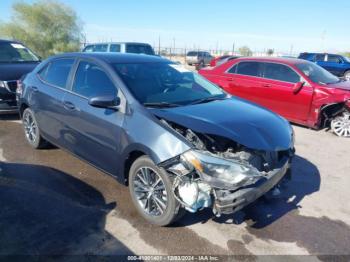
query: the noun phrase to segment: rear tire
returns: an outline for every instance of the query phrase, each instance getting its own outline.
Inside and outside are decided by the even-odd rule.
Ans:
[[[41,149],[45,148],[49,146],[49,143],[41,136],[40,129],[36,120],[34,113],[30,108],[26,108],[23,113],[22,120],[25,136],[27,141],[33,148],[37,149]]]
[[[155,165],[151,159],[147,156],[140,156],[132,165],[129,174],[129,189],[132,200],[137,210],[143,218],[145,218],[150,223],[161,226],[166,226],[176,221],[183,212],[179,212],[181,207],[179,202],[174,198],[172,187],[173,182],[171,178],[164,169],[162,169]]]

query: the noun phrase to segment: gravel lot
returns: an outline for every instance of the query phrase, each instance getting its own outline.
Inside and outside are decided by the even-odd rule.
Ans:
[[[84,163],[60,149],[53,149],[36,151],[31,149],[25,141],[20,121],[14,117],[0,117],[0,197],[0,254],[102,254],[106,255],[121,254],[176,254],[181,255],[204,254],[265,255],[330,255],[335,254],[350,255],[350,157],[350,139],[339,138],[326,131],[315,131],[295,125],[297,155],[293,162],[292,180],[285,187],[281,198],[270,200],[261,199],[234,215],[215,218],[209,209],[195,214],[186,214],[184,218],[171,227],[161,228],[150,225],[138,216],[130,200],[127,188],[119,184],[115,180]],[[323,260],[327,257],[319,256],[310,261]],[[288,259],[293,262],[293,256]]]

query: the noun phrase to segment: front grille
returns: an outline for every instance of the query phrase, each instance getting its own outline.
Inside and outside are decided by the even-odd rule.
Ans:
[[[16,80],[13,80],[9,81],[4,81],[6,87],[9,92],[15,93],[17,88],[17,82]]]

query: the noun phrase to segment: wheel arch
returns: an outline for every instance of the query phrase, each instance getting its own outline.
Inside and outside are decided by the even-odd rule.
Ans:
[[[19,109],[20,118],[22,118],[24,110],[30,107],[29,106],[29,105],[25,103],[21,103]]]
[[[331,119],[335,116],[342,112],[346,109],[346,102],[339,102],[337,103],[326,104],[322,106],[321,105],[320,112],[321,112],[320,116],[320,120],[319,125],[321,128],[329,126],[330,122]]]
[[[123,159],[123,163],[121,175],[123,180],[124,185],[128,185],[128,178],[130,169],[135,160],[142,156],[146,155],[150,157],[153,162],[157,165],[160,161],[158,157],[152,150],[148,148],[143,145],[137,144],[138,145],[133,145],[126,149],[124,155]]]

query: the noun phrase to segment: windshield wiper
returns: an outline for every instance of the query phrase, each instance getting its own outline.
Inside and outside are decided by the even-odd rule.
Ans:
[[[217,100],[223,100],[227,98],[227,96],[222,97],[221,94],[220,96],[216,96],[208,97],[196,100],[195,100],[189,104],[192,104],[190,105],[196,104],[205,103]]]
[[[151,102],[147,103],[143,103],[144,106],[149,107],[156,107],[160,108],[173,107],[177,107],[182,105],[180,105],[175,103],[163,102]]]

